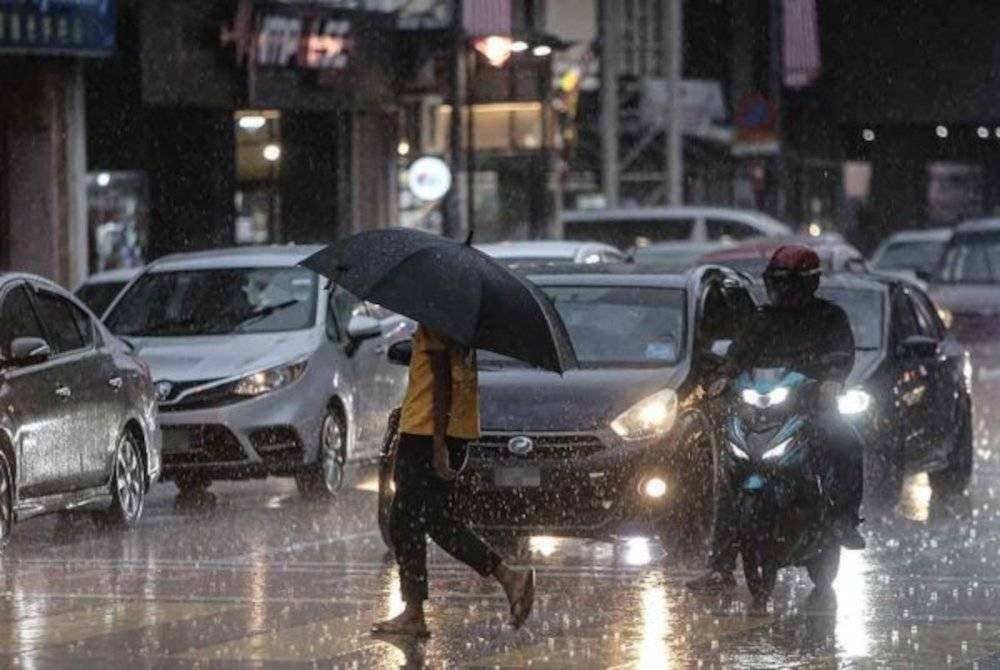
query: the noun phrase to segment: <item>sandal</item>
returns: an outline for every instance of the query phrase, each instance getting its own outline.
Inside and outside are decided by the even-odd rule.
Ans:
[[[509,621],[509,625],[516,630],[520,629],[530,616],[534,602],[536,574],[534,569],[529,569],[527,577],[520,593],[512,602],[510,608],[511,617]]]
[[[400,624],[389,621],[385,621],[373,625],[370,631],[372,635],[391,635],[408,636],[423,639],[430,638],[431,634],[425,624],[418,625],[414,624]]]

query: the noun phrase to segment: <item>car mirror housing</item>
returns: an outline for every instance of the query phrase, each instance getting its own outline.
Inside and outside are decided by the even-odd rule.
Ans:
[[[53,355],[50,345],[44,339],[35,337],[20,337],[13,340],[10,347],[10,356],[9,363],[15,366],[22,366],[31,365],[43,362]]]
[[[389,349],[387,355],[388,359],[391,363],[403,366],[408,366],[412,357],[412,340],[404,340],[394,343]]]
[[[933,338],[921,335],[912,335],[904,340],[899,347],[899,353],[903,356],[917,358],[930,358],[936,356],[939,350],[939,342]]]
[[[380,336],[382,332],[381,324],[378,320],[368,316],[359,315],[352,317],[347,328],[347,334],[350,339],[354,341],[358,341],[365,340]]]

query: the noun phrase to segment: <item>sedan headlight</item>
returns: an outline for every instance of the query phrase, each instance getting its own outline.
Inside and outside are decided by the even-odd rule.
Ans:
[[[753,389],[747,389],[743,390],[741,395],[744,402],[753,406],[760,408],[766,408],[779,405],[785,402],[789,395],[789,391],[788,387],[780,386],[773,389],[769,393],[762,394]]]
[[[861,414],[867,411],[871,404],[872,399],[869,393],[861,389],[849,389],[839,396],[837,400],[839,413],[843,415],[856,415]]]
[[[303,360],[247,375],[238,381],[235,386],[233,392],[237,395],[248,397],[255,397],[272,392],[289,385],[300,378],[306,367],[306,361]]]
[[[668,432],[675,422],[677,411],[677,395],[672,389],[665,389],[642,400],[616,418],[611,424],[611,429],[621,438],[630,441],[653,438],[660,436]]]
[[[764,460],[773,460],[783,457],[794,440],[794,438],[788,438],[763,454],[761,457]]]

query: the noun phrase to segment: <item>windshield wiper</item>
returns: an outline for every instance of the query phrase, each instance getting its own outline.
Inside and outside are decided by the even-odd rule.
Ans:
[[[302,301],[293,299],[287,301],[262,307],[249,313],[234,326],[233,330],[234,332],[249,325],[254,322],[268,317],[280,311],[284,310],[301,303]]]

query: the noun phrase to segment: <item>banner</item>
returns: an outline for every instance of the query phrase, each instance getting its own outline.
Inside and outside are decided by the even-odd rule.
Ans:
[[[114,51],[116,43],[116,0],[0,0],[0,53],[87,56],[108,56]]]

